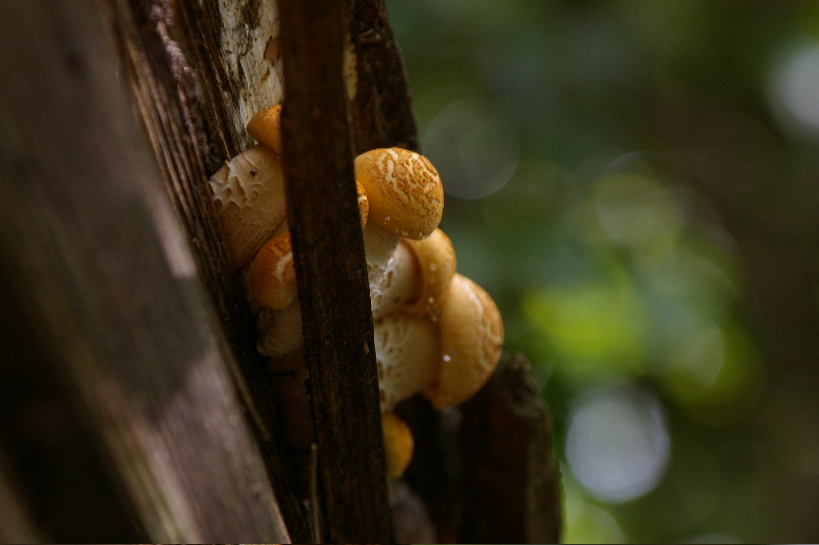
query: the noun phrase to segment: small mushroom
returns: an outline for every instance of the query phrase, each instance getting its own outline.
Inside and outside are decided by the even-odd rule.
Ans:
[[[478,284],[457,273],[452,278],[449,289],[440,304],[441,313],[439,322],[441,346],[439,375],[423,393],[437,409],[460,404],[479,390],[488,379],[499,361],[503,342],[503,326],[499,312],[493,300]]]
[[[411,431],[406,423],[392,412],[384,412],[382,416],[382,429],[383,429],[387,479],[391,481],[399,478],[407,468],[411,460],[414,448],[414,440]]]
[[[239,269],[248,263],[274,232],[278,228],[284,223],[286,216],[283,175],[279,158],[277,154],[264,145],[256,145],[230,160],[210,178],[209,183],[212,190],[214,203],[226,236],[228,249],[235,269]]]
[[[246,297],[254,313],[259,311],[262,306],[271,309],[283,309],[296,300],[298,294],[297,290],[290,234],[284,233],[270,239],[258,252],[244,273],[244,281]]]
[[[281,117],[282,105],[278,104],[264,109],[256,113],[248,123],[246,129],[250,136],[260,143],[264,144],[274,151],[279,155],[282,155],[281,138]]]
[[[385,229],[397,235],[415,239],[426,238],[440,223],[443,210],[443,190],[439,174],[432,164],[424,156],[409,150],[394,147],[373,149],[360,155],[355,159],[356,180],[361,183],[370,201],[370,217]]]
[[[456,269],[456,259],[454,249],[450,239],[441,229],[436,229],[427,238],[417,241],[403,238],[399,246],[405,245],[413,251],[417,261],[421,282],[421,286],[414,301],[403,308],[402,312],[412,315],[425,316],[435,322],[439,320],[440,314],[439,302],[447,291]]]
[[[428,160],[420,154],[400,148],[378,148],[359,155],[355,160],[355,179],[362,185],[369,200],[369,219],[364,229],[364,242],[368,266],[368,274],[371,286],[380,278],[401,236],[419,240],[429,235],[439,225],[443,210],[443,190],[439,174]]]

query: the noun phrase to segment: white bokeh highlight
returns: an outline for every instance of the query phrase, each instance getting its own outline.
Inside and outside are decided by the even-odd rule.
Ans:
[[[670,449],[670,439],[661,405],[651,394],[631,387],[589,391],[579,398],[569,418],[566,447],[566,455],[571,471],[588,493],[604,501],[622,502],[637,498],[651,491],[660,481],[667,465]]]

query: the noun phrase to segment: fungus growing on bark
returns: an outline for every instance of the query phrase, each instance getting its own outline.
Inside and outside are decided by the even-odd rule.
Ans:
[[[248,134],[258,142],[267,146],[279,155],[282,155],[281,146],[281,115],[282,105],[278,104],[264,109],[256,113],[247,124],[247,128]]]
[[[398,478],[411,460],[413,445],[412,435],[407,425],[391,412],[397,403],[421,391],[437,409],[458,404],[470,397],[486,382],[499,359],[503,340],[503,328],[497,308],[489,295],[472,281],[456,273],[456,260],[451,241],[438,227],[443,212],[443,190],[438,172],[424,156],[402,148],[383,148],[369,151],[355,158],[355,175],[370,287],[388,479]],[[281,165],[280,105],[258,112],[247,125],[248,133],[260,143],[236,157],[211,177],[210,183],[236,269],[249,265],[242,272],[247,299],[257,316],[258,350],[269,359],[283,411],[284,434],[292,447],[306,449],[313,437],[306,386],[307,372],[303,357],[304,341],[291,245],[287,226]]]
[[[375,346],[382,411],[391,411],[399,401],[406,399],[435,382],[438,375],[438,363],[440,359],[440,346],[437,326],[428,320],[396,312],[377,321],[374,325]]]
[[[438,320],[440,316],[439,302],[448,289],[456,268],[456,259],[454,249],[448,236],[440,229],[436,229],[426,238],[419,241],[407,239],[403,241],[413,251],[416,258],[422,283],[416,300],[402,311],[411,315],[425,316],[434,321]]]
[[[283,309],[292,303],[298,297],[290,236],[289,232],[274,236],[260,249],[246,270],[244,277],[245,295],[253,311],[257,312],[263,307],[271,309]]]
[[[437,171],[425,157],[412,151],[399,148],[378,148],[359,155],[355,160],[355,178],[362,185],[369,200],[369,219],[364,231],[364,241],[368,267],[368,276],[371,284],[381,276],[401,237],[421,239],[429,235],[440,223],[443,210],[443,188]]]
[[[256,145],[230,160],[210,178],[209,183],[212,190],[214,203],[221,222],[234,268],[239,269],[248,263],[262,246],[285,221],[286,215],[283,174],[278,155],[265,145]]]

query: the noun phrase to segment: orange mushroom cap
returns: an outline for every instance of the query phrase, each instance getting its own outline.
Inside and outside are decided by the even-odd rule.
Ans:
[[[479,286],[468,278],[456,273],[452,278],[448,292],[441,302],[440,332],[441,346],[440,371],[436,382],[426,389],[424,394],[437,409],[458,405],[476,393],[488,379],[500,359],[503,341],[503,326],[498,309],[491,297]]]
[[[369,216],[386,230],[394,234],[415,239],[421,239],[429,235],[440,223],[443,210],[443,189],[439,174],[432,164],[424,156],[409,150],[394,147],[373,149],[360,155],[355,159],[356,179],[363,187],[369,199]]]
[[[264,109],[256,113],[247,124],[247,132],[257,141],[267,146],[281,156],[282,151],[281,142],[281,115],[282,105],[278,104]]]
[[[286,232],[271,238],[259,251],[250,264],[244,277],[246,296],[254,311],[258,311],[260,306],[272,309],[284,309],[297,298],[297,289],[291,244],[290,233]]]

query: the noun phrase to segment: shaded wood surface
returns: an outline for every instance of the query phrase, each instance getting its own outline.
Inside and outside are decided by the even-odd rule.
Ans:
[[[68,405],[74,405],[92,430],[119,496],[107,498],[136,514],[138,531],[153,542],[286,541],[287,537],[256,442],[251,437],[228,370],[234,363],[215,324],[186,239],[171,208],[156,159],[134,117],[131,99],[118,76],[120,66],[93,2],[32,1],[0,3],[0,66],[2,115],[0,129],[0,213],[3,219],[0,253],[13,290],[19,293],[26,313],[10,318],[34,332],[51,372],[60,379]],[[23,482],[33,493],[48,494],[49,483]],[[72,540],[72,535],[50,534],[54,540]],[[60,456],[61,452],[39,452],[44,456]]]
[[[552,418],[533,380],[531,367],[524,356],[518,354],[505,358],[490,381],[480,392],[461,407],[462,421],[458,430],[459,450],[462,460],[463,498],[470,498],[464,505],[460,540],[469,543],[558,543],[560,538],[561,518],[560,478],[552,452]]]
[[[255,112],[282,100],[282,81],[277,24],[278,14],[274,1],[216,2],[186,2],[107,0],[99,2],[122,59],[123,74],[130,87],[137,110],[163,175],[167,190],[191,246],[197,270],[211,300],[232,357],[229,370],[239,392],[292,538],[302,543],[311,537],[306,511],[286,472],[282,443],[276,422],[276,401],[263,359],[256,349],[255,324],[230,261],[224,238],[207,186],[207,178],[227,160],[252,144],[244,126]]]
[[[356,61],[356,92],[352,102],[355,154],[360,154],[375,148],[395,146],[418,151],[417,128],[412,110],[409,86],[401,52],[392,32],[384,0],[349,0],[349,32],[351,45]]]
[[[309,3],[280,1],[281,38],[286,88],[282,119],[282,141],[287,207],[301,310],[315,436],[322,538],[332,543],[391,543],[392,537],[387,496],[377,374],[367,272],[356,191],[344,74],[344,54],[346,38],[345,13],[339,0],[315,0]]]
[[[416,453],[404,478],[416,495],[424,501],[438,543],[558,543],[561,535],[561,489],[559,473],[552,451],[552,431],[551,416],[534,383],[531,367],[524,356],[505,354],[489,382],[472,398],[460,407],[437,411],[419,395],[398,405],[396,412],[409,423],[416,438]],[[405,521],[400,521],[399,527],[409,527]]]

